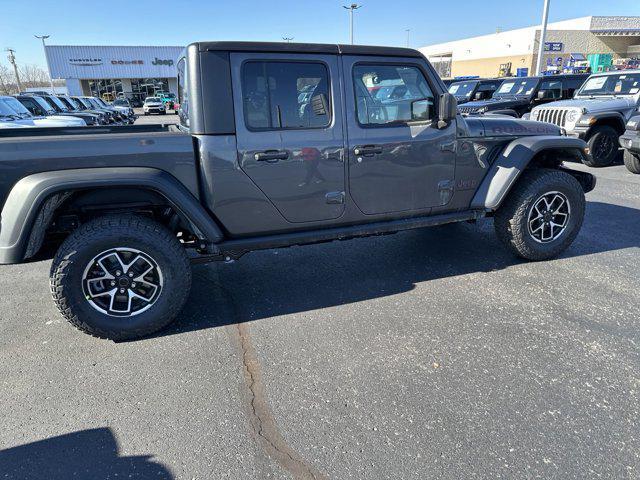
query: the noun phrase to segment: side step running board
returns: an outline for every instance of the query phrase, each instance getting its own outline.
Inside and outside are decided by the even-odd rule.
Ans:
[[[295,232],[264,236],[230,240],[224,241],[215,245],[218,251],[216,254],[199,256],[192,259],[192,263],[205,263],[213,261],[237,259],[244,254],[252,251],[279,248],[318,243],[399,232],[400,231],[440,225],[459,222],[476,220],[485,216],[485,212],[474,210],[421,217],[408,218],[389,221],[355,225],[309,231]]]

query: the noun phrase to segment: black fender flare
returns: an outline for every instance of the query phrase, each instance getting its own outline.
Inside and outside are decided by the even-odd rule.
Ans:
[[[545,150],[561,149],[566,150],[574,150],[581,156],[585,155],[584,151],[587,146],[583,140],[576,138],[560,136],[531,136],[518,138],[508,144],[489,169],[472,200],[471,209],[481,209],[487,211],[496,211],[516,181],[532,160],[537,154]],[[595,179],[591,179],[595,185]]]
[[[586,136],[589,136],[593,128],[598,126],[600,121],[607,120],[612,120],[619,124],[620,130],[624,132],[625,128],[626,121],[624,116],[620,112],[614,111],[605,111],[585,115],[581,118],[576,126],[588,126],[589,128]]]
[[[25,177],[16,183],[9,193],[1,213],[0,234],[0,264],[20,263],[24,261],[34,225],[49,199],[59,200],[61,193],[91,188],[126,187],[134,187],[146,189],[156,192],[165,198],[194,228],[196,234],[203,243],[214,244],[223,240],[224,236],[212,217],[192,194],[172,175],[160,169],[143,167],[106,167],[42,172]]]

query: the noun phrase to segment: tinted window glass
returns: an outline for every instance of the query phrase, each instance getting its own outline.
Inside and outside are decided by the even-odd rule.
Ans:
[[[417,67],[397,65],[355,65],[353,72],[354,88],[356,96],[356,104],[359,123],[363,125],[381,125],[399,123],[406,123],[412,120],[411,103],[416,100],[426,100],[425,104],[427,108],[426,114],[421,115],[421,120],[434,119],[434,97],[423,74]]]
[[[562,97],[562,82],[559,80],[548,80],[542,82],[539,90],[543,90],[547,91],[550,98],[558,99]]]
[[[329,125],[331,116],[329,101],[329,79],[326,67],[321,63],[276,62],[247,62],[243,67],[242,76],[243,104],[246,126],[252,129],[284,129],[321,128]]]

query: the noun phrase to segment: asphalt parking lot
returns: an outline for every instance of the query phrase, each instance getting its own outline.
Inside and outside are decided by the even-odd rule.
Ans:
[[[153,114],[145,116],[142,108],[135,108],[134,110],[138,117],[135,122],[135,125],[154,124],[174,124],[178,123],[178,115],[174,114],[173,112],[169,112],[165,115]]]
[[[0,406],[0,478],[164,478],[187,479],[236,478],[446,478],[640,478],[640,179],[619,166],[595,170],[599,185],[589,196],[584,228],[572,247],[558,260],[525,264],[506,253],[493,234],[492,223],[450,226],[353,241],[252,253],[235,263],[197,266],[189,305],[173,327],[152,338],[123,344],[98,340],[74,330],[57,313],[48,295],[48,262],[0,268]]]

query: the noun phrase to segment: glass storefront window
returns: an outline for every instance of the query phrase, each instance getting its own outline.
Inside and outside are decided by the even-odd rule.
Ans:
[[[123,91],[122,82],[120,79],[97,79],[88,81],[91,96],[95,96],[103,99],[106,101],[113,101],[117,97],[118,93]]]

